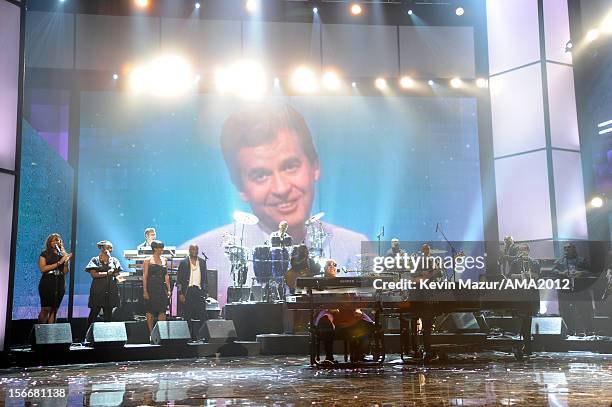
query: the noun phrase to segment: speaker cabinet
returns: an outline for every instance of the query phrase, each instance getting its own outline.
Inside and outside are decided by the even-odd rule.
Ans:
[[[35,324],[33,328],[32,337],[32,349],[36,351],[68,351],[72,342],[72,336],[71,325],[68,323],[57,323],[55,324]]]
[[[168,346],[185,345],[191,338],[187,321],[158,321],[154,327],[151,336],[152,343],[157,345]]]
[[[205,321],[199,332],[199,337],[209,343],[226,343],[235,341],[237,338],[236,330],[232,320],[217,319]]]
[[[567,327],[565,323],[561,317],[535,317],[532,319],[531,330],[532,335],[552,335],[565,336],[567,332]]]
[[[94,348],[103,347],[123,347],[127,342],[127,332],[124,322],[94,322],[89,328],[86,335],[86,341],[90,343]]]

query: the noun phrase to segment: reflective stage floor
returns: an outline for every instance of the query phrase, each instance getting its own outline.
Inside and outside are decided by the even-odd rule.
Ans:
[[[358,369],[319,370],[310,368],[306,357],[266,357],[157,361],[0,370],[0,401],[8,406],[19,405],[211,405],[338,405],[437,406],[450,405],[609,406],[612,401],[612,356],[590,353],[540,353],[526,361],[518,362],[511,355],[493,352],[477,354],[453,354],[448,361],[423,366],[418,364],[403,364],[391,356],[383,366]]]

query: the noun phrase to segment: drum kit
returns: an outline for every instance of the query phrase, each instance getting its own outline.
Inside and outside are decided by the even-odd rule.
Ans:
[[[274,247],[267,245],[261,245],[255,246],[251,249],[243,245],[244,230],[245,226],[255,226],[259,221],[256,215],[236,210],[233,215],[234,225],[234,233],[227,233],[223,235],[221,244],[231,266],[231,279],[233,287],[242,287],[246,284],[248,269],[248,263],[252,262],[256,282],[260,285],[265,287],[263,292],[266,300],[281,299],[284,290],[283,283],[284,278],[289,268],[291,257],[296,254],[298,246]],[[309,256],[319,263],[326,261],[323,256],[325,243],[332,236],[326,232],[321,221],[325,213],[319,212],[306,220],[306,243],[309,247]],[[236,233],[239,226],[242,230],[239,238]]]

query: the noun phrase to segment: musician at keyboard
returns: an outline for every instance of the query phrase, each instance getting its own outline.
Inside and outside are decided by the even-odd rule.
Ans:
[[[343,309],[327,309],[321,310],[315,319],[315,324],[317,327],[319,339],[324,343],[324,348],[326,356],[325,361],[328,363],[334,363],[333,352],[333,339],[344,339],[349,341],[352,348],[351,353],[355,355],[356,361],[363,360],[368,348],[369,338],[374,329],[374,322],[368,315],[359,309],[351,308]],[[326,278],[336,278],[337,270],[337,265],[334,259],[330,259],[326,261],[324,272]]]
[[[145,241],[141,243],[141,244],[137,246],[137,250],[149,249],[151,248],[151,244],[155,239],[156,241],[156,229],[152,227],[150,227],[145,229],[144,233]]]

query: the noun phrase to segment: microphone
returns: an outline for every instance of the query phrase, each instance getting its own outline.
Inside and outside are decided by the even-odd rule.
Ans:
[[[208,258],[203,250],[201,253],[206,261],[207,259],[208,261]]]
[[[382,227],[382,234],[381,234],[384,238],[385,232],[384,233],[385,228],[384,230],[384,224]]]

